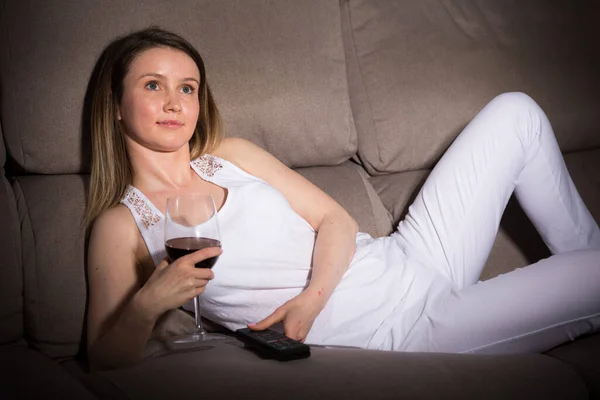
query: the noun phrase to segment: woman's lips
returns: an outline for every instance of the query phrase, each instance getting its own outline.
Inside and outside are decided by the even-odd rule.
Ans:
[[[184,125],[183,122],[176,120],[165,120],[157,122],[157,124],[163,127],[174,129],[176,129],[181,127]]]

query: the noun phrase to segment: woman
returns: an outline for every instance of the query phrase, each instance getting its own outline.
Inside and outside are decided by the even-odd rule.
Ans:
[[[356,222],[331,198],[262,149],[242,139],[221,139],[218,113],[207,84],[203,62],[196,50],[180,36],[158,29],[146,29],[111,42],[99,60],[90,116],[93,148],[92,172],[86,219],[92,229],[89,252],[88,348],[91,364],[98,369],[122,366],[138,361],[157,319],[168,310],[180,307],[201,292],[204,316],[232,330],[247,325],[259,331],[282,321],[285,334],[308,343],[346,345],[385,350],[504,353],[542,351],[595,329],[600,322],[600,230],[574,188],[546,116],[530,97],[517,93],[501,95],[488,104],[458,137],[431,174],[398,230],[388,237],[376,239],[357,231]],[[210,193],[214,198],[220,215],[222,241],[225,249],[213,271],[193,268],[196,262],[222,253],[218,248],[203,249],[169,264],[165,259],[162,231],[166,197],[190,192]],[[555,256],[485,282],[476,283],[497,232],[502,212],[513,190]]]

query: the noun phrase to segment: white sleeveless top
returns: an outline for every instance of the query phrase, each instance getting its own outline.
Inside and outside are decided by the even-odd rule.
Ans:
[[[301,293],[310,281],[311,264],[316,235],[311,225],[295,212],[280,192],[262,180],[249,174],[226,160],[210,155],[204,155],[191,162],[191,167],[203,179],[229,190],[225,203],[218,212],[223,253],[213,268],[215,278],[209,282],[201,298],[201,312],[203,316],[229,329],[234,330],[263,319],[288,300]],[[358,233],[356,252],[349,268],[314,324],[306,340],[310,344],[326,344],[378,348],[389,328],[377,334],[387,317],[404,309],[422,309],[424,290],[431,286],[432,277],[417,271],[420,268],[407,268],[406,257],[396,244],[393,236],[375,239],[364,233]],[[164,246],[164,216],[137,188],[129,186],[121,202],[129,208],[133,215],[150,254],[157,265],[167,256]],[[407,331],[421,312],[408,312],[406,324]],[[422,282],[422,290],[414,290],[416,281]]]

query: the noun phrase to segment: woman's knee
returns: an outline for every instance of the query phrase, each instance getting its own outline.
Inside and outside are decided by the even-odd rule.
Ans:
[[[513,112],[516,111],[536,109],[541,109],[535,100],[527,94],[522,92],[506,92],[497,96],[491,100],[489,104],[502,109]]]
[[[533,98],[526,94],[521,92],[509,92],[498,95],[485,107],[491,109],[496,119],[507,122],[513,121],[510,125],[510,129],[503,132],[503,136],[509,133],[514,133],[519,137],[519,141],[527,147],[535,142],[540,135],[552,132],[552,130],[543,128],[550,126],[547,116]]]

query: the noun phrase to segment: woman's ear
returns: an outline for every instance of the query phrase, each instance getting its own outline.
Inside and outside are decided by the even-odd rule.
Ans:
[[[119,104],[118,106],[117,104],[116,111],[117,120],[121,121],[122,119],[120,108]]]

